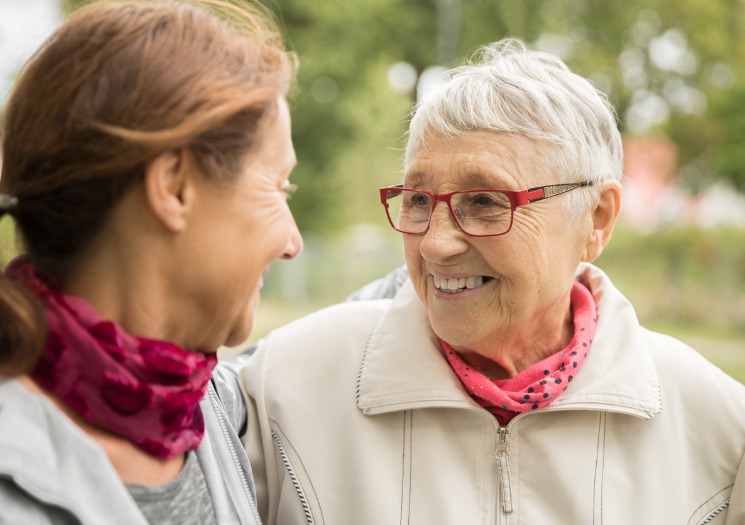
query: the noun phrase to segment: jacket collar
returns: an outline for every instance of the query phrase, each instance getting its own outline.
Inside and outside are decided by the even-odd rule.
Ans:
[[[358,405],[367,415],[427,407],[455,407],[480,409],[465,391],[460,381],[448,364],[431,329],[423,306],[416,295],[411,282],[406,281],[368,340],[358,379]],[[601,270],[589,264],[582,264],[578,269],[578,278],[588,285],[598,305],[598,324],[591,350],[580,372],[565,392],[543,411],[572,410],[600,410],[624,413],[651,420],[661,409],[660,381],[649,348],[632,307]]]
[[[116,523],[145,524],[145,521],[101,448],[60,411],[47,399],[26,389],[19,381],[0,377],[0,477],[8,477],[19,487],[41,502],[68,510],[83,523]]]

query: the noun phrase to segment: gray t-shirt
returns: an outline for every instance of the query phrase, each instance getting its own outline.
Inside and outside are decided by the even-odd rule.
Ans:
[[[180,473],[171,481],[163,485],[126,485],[133,498],[150,524],[155,525],[216,525],[216,518],[201,466],[195,453],[190,451],[186,457],[185,463]]]

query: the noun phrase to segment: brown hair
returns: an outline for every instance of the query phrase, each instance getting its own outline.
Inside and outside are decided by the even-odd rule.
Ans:
[[[113,206],[142,175],[145,164],[164,151],[188,147],[208,177],[229,179],[254,143],[259,121],[280,95],[284,97],[295,77],[295,58],[285,50],[274,20],[260,7],[220,0],[162,1],[97,1],[76,12],[51,36],[25,67],[9,99],[4,119],[2,172],[0,191],[18,197],[18,204],[8,211],[16,220],[26,254],[42,272],[62,282],[75,259],[99,231]],[[42,311],[22,286],[4,275],[0,277],[0,373],[13,374],[27,372],[38,359],[45,332]]]

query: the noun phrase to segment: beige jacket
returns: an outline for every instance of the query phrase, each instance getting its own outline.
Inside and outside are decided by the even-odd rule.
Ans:
[[[468,396],[442,355],[409,281],[393,300],[361,301],[328,308],[270,334],[239,376],[250,401],[248,431],[244,440],[256,479],[260,513],[267,524],[373,524],[636,525],[745,524],[745,467],[740,467],[745,449],[745,388],[679,341],[641,328],[630,304],[599,269],[586,264],[578,269],[599,303],[599,323],[593,347],[579,375],[550,407],[518,416],[503,428]]]

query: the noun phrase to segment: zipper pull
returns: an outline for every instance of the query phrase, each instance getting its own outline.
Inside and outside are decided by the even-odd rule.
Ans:
[[[502,494],[503,510],[506,513],[510,513],[513,511],[509,465],[509,456],[507,442],[509,435],[509,431],[504,427],[499,426],[498,441],[496,457],[498,464],[498,469]]]
[[[503,446],[502,445],[506,446],[507,439],[509,435],[509,432],[506,427],[499,426],[498,436],[499,446]]]

